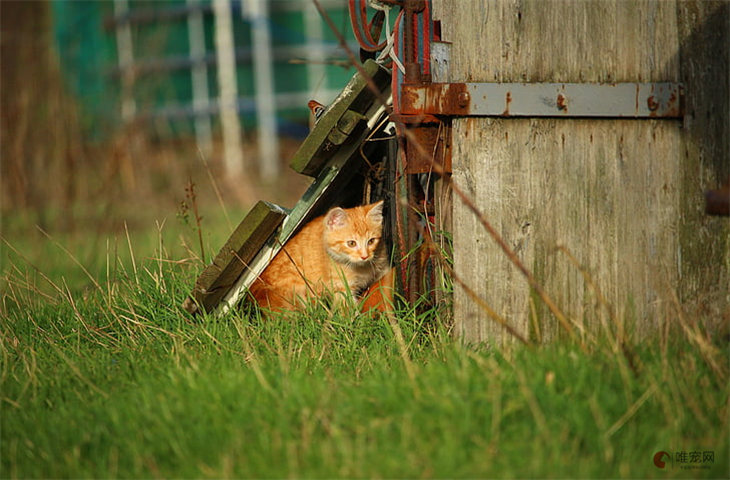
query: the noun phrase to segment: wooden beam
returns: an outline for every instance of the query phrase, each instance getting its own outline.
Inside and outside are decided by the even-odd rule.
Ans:
[[[235,230],[213,261],[201,274],[197,280],[191,296],[184,302],[183,306],[189,313],[196,313],[201,308],[206,311],[212,311],[238,279],[244,270],[266,242],[279,228],[287,214],[283,208],[267,202],[259,201],[247,215]]]

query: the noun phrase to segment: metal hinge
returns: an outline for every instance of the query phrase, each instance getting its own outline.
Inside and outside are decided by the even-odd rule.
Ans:
[[[405,115],[440,116],[551,117],[638,118],[678,118],[684,115],[683,84],[667,82],[644,83],[447,83],[451,44],[447,42],[432,42],[431,47],[431,63],[434,83],[403,83],[401,93],[401,113]]]
[[[683,115],[683,86],[677,83],[662,82],[658,83],[617,83],[609,84],[587,83],[435,83],[419,85],[403,85],[401,95],[401,113],[411,115],[458,116],[529,117],[593,117],[616,118],[677,118]]]

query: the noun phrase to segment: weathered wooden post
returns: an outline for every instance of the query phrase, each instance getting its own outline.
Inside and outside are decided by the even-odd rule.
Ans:
[[[135,74],[134,69],[134,52],[130,21],[125,21],[115,26],[119,68],[121,75],[122,96],[121,103],[121,115],[124,122],[131,122],[136,114],[136,104],[133,92],[133,87]],[[128,0],[114,0],[114,15],[120,17],[126,15],[129,11]]]
[[[267,181],[274,181],[279,174],[279,153],[276,122],[276,102],[274,89],[272,43],[271,38],[269,8],[266,0],[256,0],[245,3],[248,11],[244,10],[244,15],[248,17],[252,26],[252,37],[254,68],[256,113],[258,124],[258,139],[259,169],[262,178]]]
[[[571,95],[544,99],[557,111],[544,117],[524,112],[512,119],[510,108],[527,92],[521,87],[500,97],[505,112],[484,117],[462,116],[453,119],[453,184],[468,194],[506,242],[568,318],[577,332],[591,328],[603,310],[595,291],[566,253],[571,254],[615,311],[612,317],[620,323],[635,321],[639,331],[649,331],[674,317],[670,292],[678,292],[682,303],[706,302],[709,309],[729,308],[730,226],[726,218],[704,216],[703,190],[719,186],[730,174],[730,3],[723,1],[650,1],[434,0],[434,18],[441,20],[442,39],[452,43],[447,81],[523,84],[562,83],[613,85],[618,82],[649,84],[666,81],[684,85],[684,114],[673,119],[651,119],[653,95],[642,97],[637,86],[636,109],[648,108],[650,112],[637,118],[572,116]],[[558,336],[557,322],[520,273],[483,229],[471,211],[455,196],[453,203],[454,270],[521,334],[543,341]],[[456,332],[468,342],[503,343],[509,336],[456,285],[454,303]],[[602,91],[596,88],[584,101],[601,102]]]
[[[209,157],[213,149],[211,120],[209,114],[210,105],[208,81],[208,69],[205,62],[206,49],[205,44],[205,31],[203,17],[200,7],[200,0],[187,0],[187,5],[195,9],[190,12],[187,19],[188,27],[188,36],[190,57],[192,62],[191,69],[192,99],[194,114],[194,124],[197,146],[205,157]]]
[[[235,51],[231,13],[231,0],[213,0],[213,7],[215,22],[215,40],[218,76],[218,99],[224,147],[224,165],[227,178],[231,181],[236,181],[244,174],[244,159],[241,139],[242,130],[238,114],[238,102]]]

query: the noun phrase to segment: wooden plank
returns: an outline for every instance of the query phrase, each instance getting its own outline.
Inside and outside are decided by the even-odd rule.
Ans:
[[[452,42],[449,82],[682,82],[686,87],[687,114],[683,122],[668,120],[514,119],[469,118],[453,120],[453,181],[471,198],[548,293],[580,329],[596,329],[609,315],[577,269],[557,247],[566,246],[608,301],[617,323],[634,322],[640,334],[657,328],[670,314],[672,289],[688,300],[702,292],[710,298],[727,298],[730,233],[728,226],[703,216],[701,190],[700,177],[719,183],[729,170],[728,44],[730,3],[724,2],[678,1],[642,1],[434,0],[434,17],[442,21],[442,39]],[[522,276],[506,258],[463,203],[455,199],[453,210],[454,271],[520,333],[545,341],[560,335],[560,329]],[[487,342],[497,346],[510,338],[456,285],[454,296],[455,332],[469,342]],[[698,241],[698,235],[705,235],[713,241]]]
[[[677,233],[681,250],[678,268],[681,279],[679,295],[683,302],[701,306],[708,317],[712,316],[718,321],[727,317],[730,307],[730,225],[727,218],[704,215],[703,190],[718,188],[730,178],[730,40],[730,1],[677,1],[677,16],[680,44],[676,58],[683,81],[686,85],[686,109],[688,114],[683,125],[684,133],[680,147],[674,154],[682,168],[680,205],[681,219]],[[707,330],[714,330],[711,324]]]
[[[299,173],[310,176],[315,177],[321,172],[327,162],[342,145],[346,139],[351,138],[349,133],[343,136],[340,132],[346,132],[347,128],[353,129],[358,123],[353,124],[354,114],[364,114],[371,106],[375,100],[376,96],[369,88],[366,80],[358,71],[352,78],[340,94],[327,108],[315,125],[312,131],[304,141],[293,157],[290,165],[292,169]],[[372,77],[376,85],[384,91],[389,87],[390,73],[371,59],[363,64],[364,71]]]
[[[190,298],[185,301],[183,307],[191,313],[195,313],[201,306],[205,311],[212,311],[234,284],[246,267],[267,241],[281,225],[286,215],[286,211],[280,207],[260,200],[246,216],[235,230],[212,262],[200,275],[197,280]]]

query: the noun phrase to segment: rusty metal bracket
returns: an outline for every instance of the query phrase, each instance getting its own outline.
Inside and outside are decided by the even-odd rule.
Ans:
[[[434,170],[434,163],[438,164],[438,170],[451,174],[451,121],[447,118],[441,120],[432,115],[409,115],[391,114],[390,119],[395,122],[401,124],[402,128],[410,131],[410,140],[419,144],[420,148],[405,148],[406,162],[404,168],[404,173],[409,174],[428,173]]]
[[[587,83],[452,83],[402,84],[401,101],[401,113],[409,115],[461,116],[530,117],[657,118],[678,118],[684,115],[683,86],[678,83],[661,82],[657,83],[617,83],[609,84]]]

